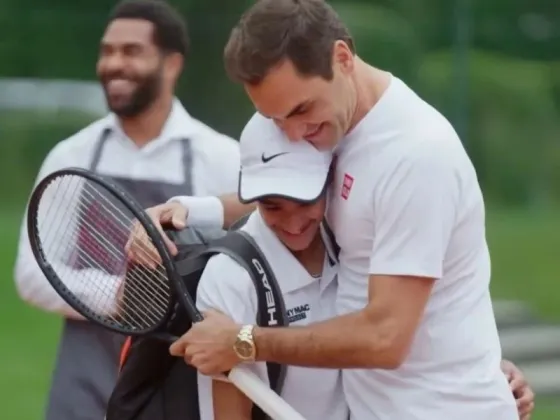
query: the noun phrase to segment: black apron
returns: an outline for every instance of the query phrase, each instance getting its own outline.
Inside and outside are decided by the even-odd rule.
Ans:
[[[117,379],[120,350],[126,337],[107,331],[87,321],[65,319],[51,386],[45,420],[104,420],[106,406]],[[192,151],[189,139],[182,139],[182,156],[184,172],[184,182],[180,184],[173,184],[143,180],[136,180],[118,177],[109,177],[131,194],[145,209],[165,202],[173,196],[193,194],[192,175]],[[102,132],[95,148],[89,169],[96,172],[106,143],[111,133],[109,128]]]

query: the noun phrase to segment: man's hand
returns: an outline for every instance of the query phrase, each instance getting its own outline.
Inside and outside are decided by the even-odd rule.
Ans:
[[[210,376],[218,375],[230,370],[240,362],[233,348],[241,326],[236,323],[226,316],[219,312],[210,310],[204,313],[204,320],[200,322],[193,324],[192,328],[174,343],[170,346],[170,353],[174,356],[183,357],[186,363],[190,364],[203,374]]]
[[[161,234],[165,243],[172,255],[177,254],[177,249],[175,245],[163,231],[163,226],[172,226],[178,230],[185,228],[188,211],[184,206],[177,202],[170,202],[147,209],[146,212],[154,224]],[[145,230],[140,223],[136,221],[131,231],[131,234],[125,247],[125,251],[132,262],[154,268],[161,262],[160,258]]]
[[[513,363],[507,360],[502,360],[501,367],[508,380],[512,391],[516,400],[519,413],[520,420],[529,420],[534,409],[534,400],[535,396],[526,379],[520,369],[516,367]]]

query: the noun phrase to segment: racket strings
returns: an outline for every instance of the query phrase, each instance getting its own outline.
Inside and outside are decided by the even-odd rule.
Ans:
[[[79,207],[79,214],[82,220],[80,233],[86,233],[85,238],[80,245],[79,251],[80,266],[101,268],[108,272],[114,271],[116,259],[124,260],[122,251],[111,245],[112,240],[126,237],[123,230],[116,226],[111,230],[98,228],[108,224],[99,218],[99,211],[92,213],[87,211],[91,206],[93,199],[97,199],[99,194],[92,194],[87,187],[81,191],[86,200],[81,200]],[[159,296],[154,293],[155,289],[150,281],[144,281],[145,289],[139,289],[142,295],[125,294],[121,306],[128,305],[133,311],[118,311],[122,317],[134,322],[134,317],[126,316],[137,313],[150,314],[146,302],[148,297],[153,298]],[[123,213],[109,202],[110,209],[102,201],[108,201],[101,195],[102,203],[102,210],[106,213],[111,210],[115,210],[115,215],[119,214],[121,220]],[[107,293],[107,287],[102,289],[98,288],[91,296],[97,303],[101,294],[106,298],[114,297]],[[146,271],[136,271],[136,275],[146,275]],[[160,299],[161,306],[165,306],[165,301]],[[156,317],[159,318],[162,314],[160,310]],[[107,262],[106,256],[110,256],[110,262]],[[146,292],[152,292],[151,296],[147,296]],[[151,318],[149,322],[153,322],[157,319]],[[125,270],[121,263],[121,272]],[[107,237],[102,236],[107,233]],[[80,241],[80,235],[77,240]]]
[[[122,238],[126,239],[128,233],[121,229],[117,225],[117,230],[108,231],[106,230],[102,231],[97,227],[101,224],[99,219],[94,213],[92,222],[89,210],[93,199],[88,202],[82,201],[79,206],[80,210],[79,212],[82,217],[82,231],[79,233],[86,237],[85,242],[88,247],[89,254],[82,252],[77,256],[93,266],[97,263],[98,269],[102,266],[97,262],[108,256],[113,260],[123,260],[122,251],[111,242],[120,242],[120,246],[124,246]],[[107,272],[114,271],[114,263],[102,265]],[[147,291],[156,291],[155,287],[151,283],[147,283]],[[86,197],[91,199],[95,198],[92,194],[84,190],[83,193]],[[121,211],[113,206],[113,209],[123,215]],[[121,266],[121,272],[125,270],[125,266]],[[157,294],[153,293],[153,297],[158,298]],[[143,262],[148,263],[147,257]],[[103,211],[108,212],[106,206]],[[163,303],[165,301],[159,300]]]
[[[85,246],[82,245],[79,249],[80,267],[91,267],[99,269],[104,269],[108,272],[114,268],[114,259],[119,258],[123,260],[122,252],[113,247],[109,238],[115,238],[115,233],[104,229],[104,232],[96,227],[100,225],[99,220],[92,221],[88,219],[88,213],[84,211],[84,207],[88,207],[94,197],[90,192],[83,190],[84,196],[91,200],[82,200],[79,207],[79,212],[82,221],[81,228],[81,232],[86,232],[89,234],[85,242]],[[142,311],[143,313],[150,314],[145,303],[147,295],[144,293],[143,299],[138,299],[137,296],[128,294],[124,296],[124,305],[129,305],[136,312]],[[106,297],[114,297],[107,293],[107,286],[102,289],[98,287],[90,296],[95,302],[99,302],[100,295]],[[151,282],[145,282],[148,287],[145,291],[152,291],[152,298],[158,296],[153,293],[155,287],[149,287]],[[103,260],[108,254],[111,258],[111,264],[103,264]],[[103,240],[103,233],[109,233],[109,237]],[[129,315],[126,312],[118,311],[123,315]],[[97,241],[98,246],[91,246],[92,242],[95,245]],[[86,247],[88,252],[83,252]],[[120,230],[121,235],[124,232]],[[102,250],[107,252],[101,253]],[[163,300],[160,301],[163,305]],[[78,235],[78,242],[80,237]]]
[[[137,330],[148,329],[159,323],[167,313],[171,294],[170,284],[165,270],[159,262],[159,257],[148,236],[135,219],[130,211],[108,198],[113,196],[102,187],[75,176],[67,175],[54,180],[46,187],[39,207],[38,228],[42,248],[46,258],[68,290],[95,315],[109,320],[127,330]],[[135,258],[140,264],[130,265],[124,247],[132,234],[141,238],[136,247]]]
[[[129,232],[118,228],[109,232],[107,236],[103,236],[103,232],[97,228],[98,223],[92,223],[88,218],[88,210],[90,207],[81,202],[80,211],[83,216],[84,234],[88,236],[88,244],[94,243],[100,245],[91,247],[93,257],[81,252],[80,257],[87,259],[90,264],[108,255],[111,260],[123,260],[122,249],[124,245],[122,238],[128,239]],[[157,286],[157,282],[146,282],[146,288],[145,292],[151,293],[151,298],[156,299],[164,306],[167,301],[161,297]],[[150,263],[145,252],[138,257],[145,265]],[[152,280],[149,276],[149,272],[144,270],[139,272],[145,279]],[[167,285],[167,280],[164,273],[159,273],[165,277],[159,277],[159,281],[163,279],[165,288]],[[90,198],[95,198],[89,192],[83,191],[84,194]],[[125,215],[110,203],[116,211],[121,212],[121,217]],[[115,243],[120,244],[121,250],[118,245],[112,245]],[[107,207],[102,210],[107,213]],[[106,251],[104,256],[101,251]],[[121,267],[124,271],[127,267]],[[115,263],[109,265],[113,267]]]

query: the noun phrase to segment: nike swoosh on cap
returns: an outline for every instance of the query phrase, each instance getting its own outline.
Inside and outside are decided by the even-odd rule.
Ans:
[[[261,158],[263,163],[266,163],[270,161],[279,156],[287,154],[289,152],[281,152],[283,153],[279,153],[271,155],[266,157],[264,153],[263,153]]]

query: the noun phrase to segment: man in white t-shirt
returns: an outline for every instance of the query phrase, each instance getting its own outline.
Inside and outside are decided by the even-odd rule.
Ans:
[[[473,273],[459,275],[463,285],[451,275],[439,274],[423,308],[424,312],[411,334],[409,349],[401,350],[401,332],[414,309],[421,288],[416,287],[412,276],[401,285],[398,277],[394,280],[381,277],[381,285],[370,284],[372,293],[368,302],[367,273],[378,269],[359,265],[363,259],[369,259],[370,229],[377,222],[365,211],[368,200],[375,200],[356,188],[358,181],[344,189],[340,180],[340,166],[345,164],[346,154],[338,154],[336,177],[331,187],[328,214],[335,225],[335,233],[343,238],[340,255],[341,273],[337,302],[339,317],[333,320],[300,328],[280,329],[254,328],[250,341],[241,341],[237,333],[246,320],[233,325],[208,311],[208,321],[195,327],[171,348],[172,354],[181,355],[206,373],[216,373],[239,362],[239,355],[232,351],[239,342],[254,346],[257,360],[307,366],[347,368],[343,371],[344,391],[353,419],[385,418],[442,419],[453,415],[461,419],[476,415],[486,418],[518,419],[513,397],[500,367],[500,348],[488,291],[488,272],[476,273],[479,261],[470,262],[471,246],[466,247],[470,257],[454,256],[457,266],[468,265]],[[274,186],[304,185],[311,188],[313,179],[309,176],[286,177],[301,163],[299,159],[269,176],[259,178],[263,188]],[[242,149],[246,141],[253,143],[262,137],[271,142],[271,133],[278,133],[277,127],[256,114],[247,126],[241,139]],[[478,217],[460,215],[461,227],[456,235],[467,241],[476,226]],[[340,196],[343,202],[354,202],[359,210],[339,220],[336,194]],[[437,241],[429,237],[423,248],[416,250],[426,262],[430,262],[423,252],[435,253],[430,244]],[[399,261],[395,269],[418,270],[412,259]],[[397,237],[388,239],[376,252],[384,253],[391,250],[389,244]],[[381,272],[391,272],[390,258],[384,257]],[[222,280],[229,282],[229,271],[222,271]],[[469,213],[478,206],[466,205],[464,211]],[[359,164],[363,154],[354,154],[355,162]],[[425,214],[422,208],[414,208],[419,215]],[[406,253],[407,241],[399,245]],[[437,188],[435,179],[427,186]],[[427,194],[419,184],[414,187]],[[200,331],[208,334],[201,340]],[[288,272],[278,279],[289,278]],[[340,231],[341,225],[350,232]],[[374,159],[372,164],[383,163]],[[423,226],[413,227],[422,231]],[[355,171],[354,180],[359,179]]]
[[[263,136],[251,136],[252,141],[242,143],[241,152],[243,166],[240,178],[240,191],[245,202],[256,202],[258,207],[241,229],[248,233],[255,241],[268,261],[274,273],[279,273],[278,280],[283,296],[290,326],[303,326],[336,316],[337,258],[328,232],[322,225],[326,203],[326,187],[331,157],[329,152],[318,153],[310,144],[304,142],[288,143],[278,133],[263,133]],[[197,291],[197,305],[201,310],[216,309],[226,314],[241,324],[253,324],[257,318],[258,306],[256,290],[248,272],[230,257],[223,254],[210,259],[202,275]],[[348,420],[348,410],[344,396],[340,370],[307,368],[288,366],[280,395],[308,420]],[[251,419],[252,402],[231,383],[199,375],[199,393],[201,420]],[[264,362],[246,364],[242,368],[252,370],[268,383],[267,367]],[[272,183],[262,182],[268,179],[276,180],[281,171],[294,180],[302,179],[313,181]]]
[[[327,214],[341,247],[340,260],[341,266],[337,306],[340,317],[301,328],[254,328],[252,336],[239,336],[240,326],[213,311],[170,348],[208,375],[227,370],[241,360],[235,350],[240,343],[254,347],[257,361],[274,361],[293,365],[342,368],[345,393],[353,419],[488,419],[511,420],[519,418],[512,395],[500,369],[501,350],[489,292],[490,262],[485,236],[484,204],[474,168],[453,128],[445,118],[408,88],[402,81],[365,63],[356,55],[350,34],[334,11],[322,0],[262,0],[254,4],[233,31],[225,51],[226,68],[233,79],[242,83],[259,113],[248,123],[255,135],[265,136],[278,125],[292,141],[306,140],[318,148],[334,150],[338,160]],[[532,409],[532,397],[519,413],[526,419]],[[181,214],[181,198],[168,207]],[[270,185],[286,181],[281,177],[265,180]],[[290,182],[308,182],[304,177]],[[160,209],[152,214],[158,220]]]

